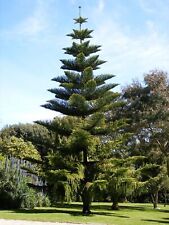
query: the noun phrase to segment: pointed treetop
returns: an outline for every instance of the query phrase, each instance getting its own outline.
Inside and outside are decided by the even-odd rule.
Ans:
[[[83,18],[81,15],[81,6],[79,6],[79,17],[74,19],[75,21],[75,23],[79,23],[80,25],[86,22],[87,22],[87,18]]]
[[[81,17],[81,6],[79,6],[79,17]]]

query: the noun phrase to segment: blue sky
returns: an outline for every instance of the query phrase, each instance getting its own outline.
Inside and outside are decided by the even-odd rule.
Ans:
[[[0,127],[10,124],[31,122],[35,120],[52,118],[58,114],[39,106],[55,97],[46,90],[55,87],[57,83],[50,81],[53,77],[64,74],[60,68],[61,64],[59,60],[68,57],[63,54],[62,48],[67,47],[71,45],[71,39],[65,35],[70,33],[75,26],[73,20],[78,14],[78,6],[82,5],[82,15],[88,18],[88,22],[85,26],[94,30],[93,35],[92,43],[102,45],[102,50],[100,53],[100,58],[108,61],[101,66],[100,70],[96,71],[97,74],[110,73],[117,75],[111,82],[119,83],[119,87],[129,84],[136,78],[143,80],[143,74],[153,69],[161,69],[169,72],[169,0],[82,0],[0,0]]]

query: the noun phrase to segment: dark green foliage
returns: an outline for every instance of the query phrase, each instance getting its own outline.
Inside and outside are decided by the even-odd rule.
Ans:
[[[77,30],[73,29],[73,33],[68,34],[67,36],[73,37],[71,38],[74,39],[79,39],[81,41],[85,40],[87,38],[92,38],[92,36],[90,34],[94,31],[92,30],[85,29],[79,30]],[[77,54],[79,52],[76,52],[76,56]],[[90,54],[92,53],[94,52],[90,52]],[[78,21],[80,20],[75,20]]]
[[[64,75],[53,78],[52,80],[60,84],[59,88],[48,89],[55,95],[54,99],[48,101],[43,107],[62,113],[66,117],[56,118],[52,121],[39,121],[36,123],[43,125],[49,130],[55,133],[58,138],[57,146],[50,152],[48,157],[49,161],[49,165],[46,173],[46,177],[52,189],[55,190],[56,198],[61,200],[65,199],[67,200],[73,198],[74,194],[81,197],[83,204],[83,212],[86,214],[90,213],[90,207],[92,188],[95,181],[97,170],[97,163],[103,158],[103,152],[105,152],[105,156],[111,155],[111,151],[122,145],[123,135],[119,135],[115,132],[121,129],[124,124],[124,120],[119,121],[108,116],[115,107],[117,107],[118,93],[113,93],[112,90],[118,84],[107,84],[106,81],[115,76],[108,74],[94,76],[94,70],[98,69],[101,64],[106,62],[99,59],[99,55],[92,55],[100,50],[100,45],[91,45],[87,39],[91,37],[92,30],[82,29],[82,26],[88,19],[80,17],[74,20],[79,24],[79,30],[74,29],[72,33],[67,35],[74,40],[71,47],[64,48],[66,54],[73,57],[69,59],[61,59],[62,65],[61,67],[64,71]]]
[[[128,117],[130,125],[127,128],[132,134],[127,144],[129,148],[129,155],[141,155],[146,157],[146,164],[141,170],[141,181],[145,182],[143,186],[151,195],[153,203],[155,208],[157,207],[158,199],[158,192],[162,189],[164,180],[166,176],[166,170],[168,163],[168,155],[169,157],[168,146],[169,141],[168,134],[169,104],[169,85],[166,72],[155,70],[145,75],[144,80],[144,84],[137,82],[134,83],[123,90],[123,97],[126,102],[126,104],[121,112],[122,115]]]
[[[74,56],[75,58],[78,52],[79,53],[83,52],[83,53],[86,57],[93,53],[97,52],[101,46],[99,45],[97,46],[93,45],[93,46],[88,44],[91,42],[87,41],[85,42],[84,42],[81,44],[76,43],[74,42],[72,43],[72,47],[64,48],[62,49],[65,50],[65,54],[69,54]]]

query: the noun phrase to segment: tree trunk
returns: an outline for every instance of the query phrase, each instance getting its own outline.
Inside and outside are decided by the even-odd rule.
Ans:
[[[158,204],[158,191],[157,191],[153,194],[151,194],[151,196],[153,204],[153,208],[156,209]]]
[[[113,196],[112,197],[112,204],[111,209],[114,210],[118,210],[119,208],[118,203],[119,197],[117,192],[113,194],[115,195]]]
[[[119,210],[119,208],[118,201],[113,201],[113,203],[111,207],[112,210]]]
[[[82,211],[83,215],[87,215],[91,214],[90,208],[91,204],[91,196],[88,184],[88,182],[87,182],[84,187],[82,193],[83,210]]]
[[[169,156],[167,156],[167,173],[169,177]]]
[[[91,196],[89,188],[90,186],[88,174],[89,170],[88,172],[88,166],[87,151],[85,148],[83,151],[83,161],[85,168],[84,178],[83,183],[84,181],[83,185],[82,196],[83,207],[82,211],[83,215],[88,215],[92,212],[90,210],[91,200]]]
[[[167,195],[165,190],[164,192],[164,207],[166,207],[167,203]]]

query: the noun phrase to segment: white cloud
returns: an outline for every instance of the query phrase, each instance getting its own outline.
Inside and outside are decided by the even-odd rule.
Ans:
[[[159,16],[164,19],[169,19],[169,0],[139,0],[140,7],[141,7],[143,11],[149,14],[153,14],[157,16]]]
[[[92,8],[92,13],[91,11],[89,12],[90,18],[94,18],[92,19],[98,21],[97,19],[102,16],[104,16],[103,12],[104,14],[105,4],[105,0],[99,0],[97,1],[96,2],[96,3],[94,7],[94,8],[89,7],[90,11]]]
[[[97,8],[97,10],[99,13],[103,12],[105,5],[105,1],[103,0],[99,0]]]
[[[5,30],[1,32],[1,35],[5,36],[8,38],[15,38],[22,37],[31,38],[35,37],[42,32],[46,30],[48,26],[47,15],[47,4],[42,0],[37,0],[36,2],[36,6],[31,15],[25,18],[13,27],[11,29]]]
[[[21,34],[28,36],[26,35],[30,36],[33,36],[37,34],[45,29],[45,24],[41,17],[38,16],[40,15],[36,15],[36,14],[34,15],[30,17],[29,17],[19,25],[16,29],[16,31],[17,33],[23,35]]]
[[[142,35],[138,34],[126,32],[124,27],[121,27],[118,23],[111,20],[104,20],[104,22],[96,29],[94,33],[98,35],[94,39],[97,44],[102,43],[102,51],[100,52],[101,58],[109,61],[101,67],[104,71],[117,74],[117,81],[121,83],[127,82],[131,80],[135,76],[142,76],[143,73],[156,68],[167,70],[169,71],[169,53],[169,41],[167,37],[159,32],[158,31],[153,21],[147,21],[147,28]]]

